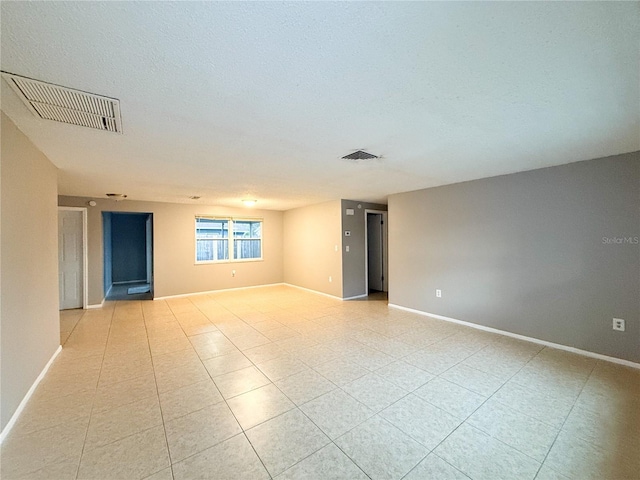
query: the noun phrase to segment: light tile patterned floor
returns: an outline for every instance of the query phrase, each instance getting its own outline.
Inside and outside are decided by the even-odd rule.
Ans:
[[[155,479],[404,479],[640,479],[640,371],[388,308],[385,301],[340,301],[285,286],[186,297],[164,301],[111,302],[100,310],[62,312],[61,317],[63,350],[2,446],[2,479]]]

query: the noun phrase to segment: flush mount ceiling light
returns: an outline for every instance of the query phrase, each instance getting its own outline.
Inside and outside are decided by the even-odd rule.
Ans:
[[[380,158],[377,156],[369,153],[362,150],[357,151],[347,155],[343,156],[342,159],[355,160],[364,160]]]
[[[128,195],[124,194],[114,193],[107,193],[106,195],[107,197],[116,201],[121,201],[126,199]]]
[[[250,207],[252,207],[256,205],[257,201],[258,200],[252,199],[243,199],[242,202],[245,206]]]
[[[121,117],[119,100],[52,84],[16,75],[6,72],[2,72],[3,77],[31,112],[35,115],[44,119],[116,133],[122,133]]]

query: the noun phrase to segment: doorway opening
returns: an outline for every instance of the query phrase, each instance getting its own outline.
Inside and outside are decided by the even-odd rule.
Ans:
[[[59,263],[58,267],[59,279],[59,310],[65,310],[87,308],[88,299],[87,242],[87,209],[80,207],[58,207],[58,243]]]
[[[387,239],[387,212],[383,211],[369,210],[365,210],[366,222],[365,220],[366,266],[366,290],[369,297],[379,297],[386,300],[388,289],[388,272]]]
[[[104,288],[106,300],[142,300],[153,299],[154,284],[153,279],[153,213],[137,213],[103,212],[104,278]]]

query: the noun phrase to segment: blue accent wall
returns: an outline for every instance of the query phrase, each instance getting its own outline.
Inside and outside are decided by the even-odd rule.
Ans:
[[[133,281],[146,281],[146,229],[145,224],[148,214],[133,214],[111,213],[111,239],[112,279],[113,283]]]
[[[104,240],[103,238],[104,252],[104,291],[106,295],[113,283],[112,276],[112,249],[111,214],[110,212],[103,212],[103,232]]]

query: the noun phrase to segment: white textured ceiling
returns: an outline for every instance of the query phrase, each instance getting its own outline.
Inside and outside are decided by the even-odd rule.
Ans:
[[[1,68],[5,71],[120,99],[125,134],[117,135],[38,119],[29,112],[2,80],[2,109],[60,170],[59,193],[69,195],[102,196],[107,192],[125,192],[131,199],[188,202],[188,195],[202,195],[201,203],[237,206],[242,197],[257,198],[261,208],[284,209],[337,198],[383,201],[387,194],[616,154],[640,149],[640,2],[496,2],[358,3],[9,2],[1,2]],[[350,164],[339,157],[362,148],[384,158]]]

